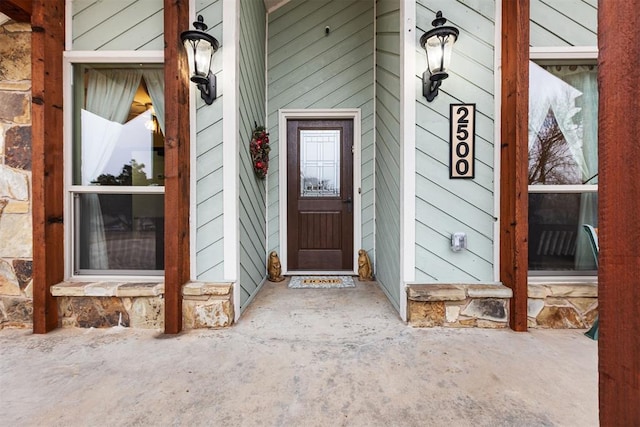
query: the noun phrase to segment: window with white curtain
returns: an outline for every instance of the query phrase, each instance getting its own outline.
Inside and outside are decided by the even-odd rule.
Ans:
[[[75,275],[162,275],[164,267],[164,79],[162,67],[150,65],[76,64],[74,68],[74,125],[72,173],[70,192],[72,202],[73,240],[73,267]]]
[[[598,102],[596,65],[572,63],[541,65],[530,61],[529,119],[528,138],[529,224],[529,273],[535,275],[595,275],[597,268],[597,261],[584,225],[589,225],[597,229],[597,194],[598,176],[597,135]]]

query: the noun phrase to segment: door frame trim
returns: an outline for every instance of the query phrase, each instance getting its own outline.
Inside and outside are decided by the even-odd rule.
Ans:
[[[287,120],[300,119],[315,119],[320,120],[343,119],[353,119],[353,144],[354,148],[353,157],[353,198],[354,202],[353,227],[353,273],[357,275],[357,252],[361,243],[362,234],[361,175],[361,109],[279,109],[279,175],[279,231],[280,258],[283,275],[289,273],[287,263],[288,250],[287,245],[288,229],[287,208],[288,204],[287,191],[287,149],[281,149],[287,145]],[[308,270],[303,273],[310,274]],[[320,272],[326,275],[327,272]]]

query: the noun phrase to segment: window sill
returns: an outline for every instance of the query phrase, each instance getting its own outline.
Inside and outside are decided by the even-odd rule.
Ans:
[[[528,298],[543,299],[549,297],[593,298],[598,296],[598,286],[597,282],[557,282],[535,283],[528,283]]]
[[[108,281],[86,282],[77,282],[65,281],[51,287],[51,294],[55,297],[150,297],[164,295],[164,283],[160,282],[118,282]]]

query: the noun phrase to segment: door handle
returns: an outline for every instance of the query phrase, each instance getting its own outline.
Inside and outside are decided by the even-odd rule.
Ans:
[[[351,213],[352,211],[352,206],[353,206],[352,202],[352,198],[350,197],[346,198],[348,199],[342,201],[342,203],[348,204],[348,212]]]

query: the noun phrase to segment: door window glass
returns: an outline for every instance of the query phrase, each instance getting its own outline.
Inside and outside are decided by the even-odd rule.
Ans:
[[[341,139],[340,130],[300,130],[300,194],[304,197],[336,197],[340,195],[340,159]]]

